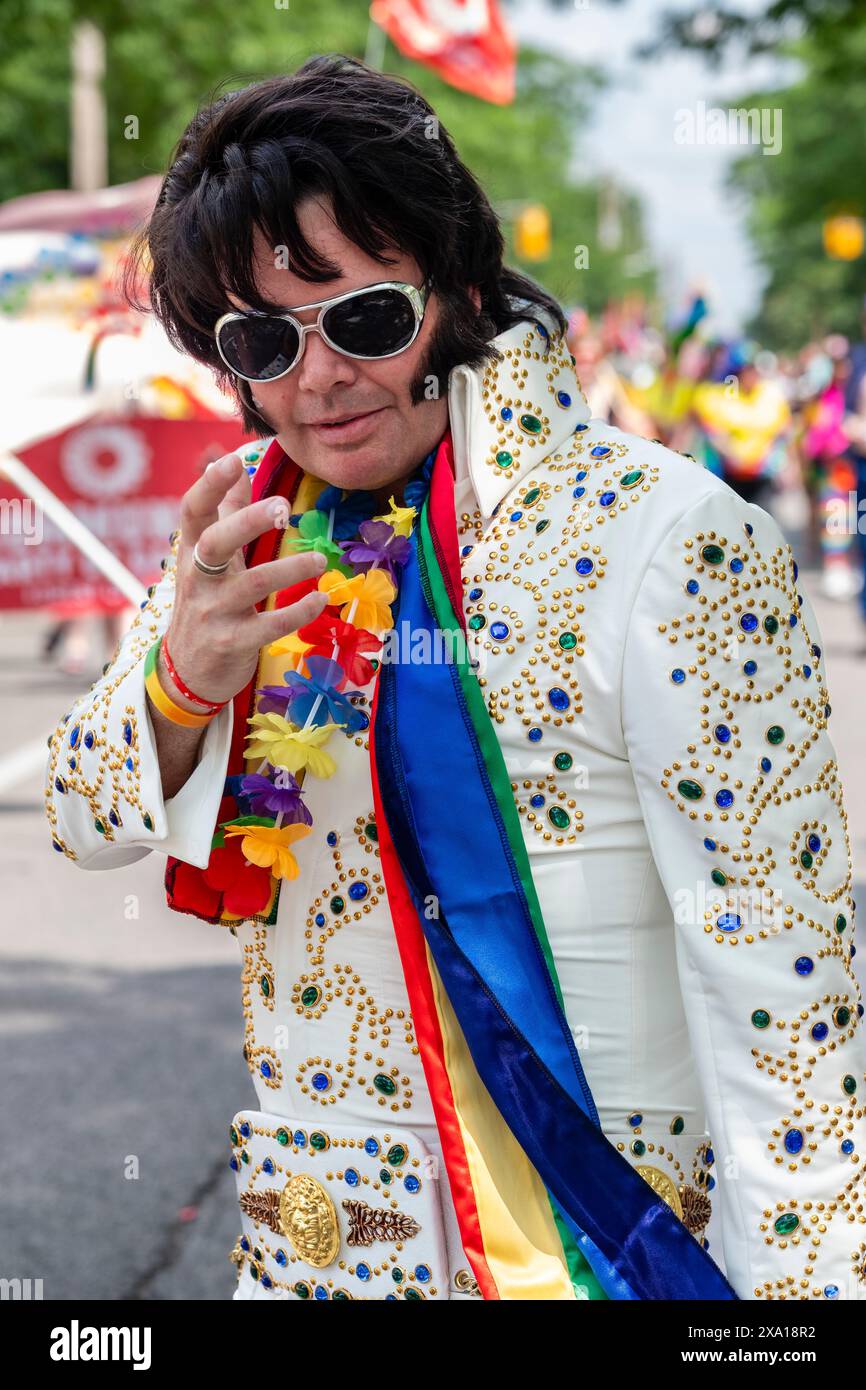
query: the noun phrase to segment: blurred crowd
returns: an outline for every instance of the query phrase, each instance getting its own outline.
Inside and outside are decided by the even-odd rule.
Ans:
[[[777,355],[746,339],[720,341],[706,334],[707,305],[696,295],[681,321],[663,333],[650,326],[639,297],[612,305],[595,321],[578,307],[569,316],[569,336],[580,379],[594,415],[623,429],[658,441],[688,455],[718,475],[746,499],[772,512],[788,534],[796,533],[798,556],[820,570],[820,588],[826,597],[842,600],[857,598],[866,624],[866,302],[863,313],[863,341],[852,343],[838,333],[808,343],[797,353]]]

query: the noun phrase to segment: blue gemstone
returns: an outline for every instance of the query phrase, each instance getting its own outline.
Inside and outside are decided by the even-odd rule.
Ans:
[[[461,548],[461,555],[464,557],[468,556],[471,553],[472,547],[471,545],[467,545]]]
[[[772,761],[767,757],[765,756],[760,759],[760,767],[763,773],[769,773],[772,768]]]
[[[735,557],[730,560],[729,569],[734,573],[740,573],[744,567],[744,563],[739,557]]]
[[[537,793],[530,798],[530,805],[534,808],[541,808],[545,803],[545,797],[543,794]]]
[[[490,631],[491,636],[497,640],[501,640],[507,638],[509,634],[509,627],[503,622],[496,622],[491,624]]]
[[[530,742],[539,742],[543,736],[543,730],[537,727],[533,727],[528,732],[527,736]]]
[[[720,724],[715,727],[714,732],[716,739],[719,743],[726,743],[730,741],[732,735],[729,727],[724,724]]]
[[[327,1288],[323,1285],[317,1285],[314,1291],[314,1299],[321,1301],[329,1299],[329,1294]]]
[[[814,853],[821,849],[821,840],[819,835],[813,832],[807,838],[807,844],[809,849]]]
[[[418,1192],[420,1189],[420,1180],[413,1174],[408,1174],[404,1180],[404,1187],[406,1191],[413,1194]]]
[[[705,1166],[710,1167],[714,1165],[714,1151],[710,1146],[705,1152],[704,1162]]]
[[[732,913],[724,913],[717,918],[716,925],[721,931],[731,933],[739,930],[742,925],[742,920],[739,915]]]
[[[65,794],[67,789],[65,784],[61,778],[57,776],[54,784],[58,792]]]
[[[854,1150],[854,1141],[850,1139],[846,1139],[841,1142],[840,1149],[843,1154],[847,1156],[851,1154]]]
[[[356,721],[358,731],[362,731],[368,727],[370,722],[369,718],[365,713],[360,713]]]
[[[270,1063],[265,1059],[263,1059],[260,1065],[261,1074],[264,1078],[269,1079],[272,1077],[272,1069]]]
[[[712,1191],[716,1185],[716,1181],[714,1177],[710,1176],[707,1180],[706,1187],[707,1191]]]
[[[793,577],[796,582],[797,578],[799,573],[798,565],[796,561],[792,561],[792,567]]]
[[[586,478],[588,470],[580,470],[576,473],[574,481],[578,483],[582,481]]]
[[[820,1042],[827,1038],[829,1031],[829,1026],[824,1022],[818,1022],[811,1028],[810,1033],[813,1040]]]
[[[582,575],[586,575],[592,573],[594,566],[594,562],[589,557],[584,557],[575,562],[575,568],[576,572]]]
[[[710,851],[715,851],[717,847],[717,843],[710,838],[705,838],[703,843],[706,849]]]
[[[746,532],[750,537],[753,533],[753,527],[751,523],[746,522],[744,525]]]
[[[577,433],[586,431],[589,427],[586,423],[582,423],[575,426],[574,432]]]
[[[378,1155],[380,1148],[379,1142],[373,1137],[369,1137],[365,1141],[364,1146],[365,1152],[372,1157]]]
[[[356,901],[362,900],[368,895],[369,889],[367,884],[361,881],[356,881],[350,885],[348,891],[350,898]]]
[[[356,1265],[356,1274],[359,1279],[364,1282],[369,1281],[372,1276],[372,1272],[369,1266],[366,1263],[362,1262]]]
[[[734,798],[733,793],[727,789],[720,789],[715,795],[714,799],[716,804],[721,808],[726,808],[733,804]]]
[[[757,662],[751,659],[745,662],[743,666],[743,670],[746,675],[750,677],[754,675],[757,671]]]
[[[268,1155],[263,1162],[262,1168],[265,1173],[272,1174],[275,1170],[275,1166],[273,1161]]]
[[[316,1072],[311,1078],[314,1089],[319,1092],[327,1091],[331,1085],[331,1079],[326,1072]]]
[[[130,721],[126,720],[123,725],[123,736],[124,740],[127,744],[131,744],[132,740],[132,726]]]
[[[326,837],[327,842],[329,846],[333,847],[338,843],[338,837],[335,831],[329,831]]]
[[[323,913],[320,912],[315,915],[315,923],[320,927],[325,924],[325,917]]]
[[[304,1132],[300,1130],[296,1130],[293,1135],[293,1141],[296,1146],[303,1149],[306,1145],[306,1136]]]
[[[687,581],[686,588],[690,594],[695,594],[699,592],[700,587],[699,580],[691,579]]]
[[[603,492],[599,499],[599,506],[606,507],[612,505],[616,498],[616,492],[612,490]]]
[[[252,1127],[248,1121],[242,1121],[239,1127],[240,1133],[244,1138],[249,1138],[252,1133]]]
[[[416,1279],[421,1283],[428,1283],[432,1277],[429,1267],[423,1264],[420,1264],[416,1266],[414,1271]]]
[[[806,956],[801,956],[796,959],[794,968],[798,974],[805,976],[810,975],[814,968],[814,961],[810,958]]]
[[[346,1183],[351,1187],[357,1187],[360,1183],[360,1174],[353,1168],[347,1168],[345,1171],[344,1176]]]
[[[611,451],[609,446],[601,445],[595,445],[590,450],[590,456],[592,457],[599,458],[606,457]]]
[[[672,681],[676,684],[680,684],[684,682],[686,678],[686,672],[681,668],[673,668],[670,674]]]
[[[582,485],[574,488],[573,495],[576,499],[582,497],[585,493],[586,489]]]
[[[566,710],[570,704],[570,699],[566,692],[558,687],[553,687],[548,693],[548,700],[552,707],[559,712]]]
[[[830,704],[826,704],[824,708],[825,712],[825,717],[829,717],[831,712],[831,708]]]
[[[278,1248],[274,1255],[275,1262],[282,1267],[288,1266],[288,1257],[286,1253],[282,1248]]]
[[[804,664],[802,670],[804,678],[808,679],[811,675],[811,666]]]
[[[515,522],[520,520],[523,516],[523,511],[517,510],[510,514],[510,520]]]
[[[94,745],[95,741],[95,737],[91,730],[84,735],[84,744],[86,748],[91,749]]]
[[[241,1248],[245,1251],[249,1251],[251,1247],[249,1239],[246,1235],[242,1235],[240,1242]]]
[[[69,740],[70,747],[75,748],[78,744],[80,733],[80,724],[76,724],[70,733]]]
[[[792,612],[789,618],[789,625],[792,627],[796,626],[798,620],[798,616],[796,613]]]
[[[634,1113],[628,1117],[628,1122],[631,1127],[636,1128],[640,1127],[643,1123],[643,1115],[640,1113]]]
[[[556,394],[557,403],[561,406],[565,408],[569,407],[571,404],[571,396],[563,390],[559,390]]]
[[[476,587],[469,591],[468,597],[471,601],[475,601],[482,596],[483,589],[479,587]]]
[[[800,1152],[804,1143],[804,1137],[801,1130],[794,1128],[787,1131],[784,1138],[784,1146],[787,1152],[793,1155]]]
[[[130,771],[134,770],[134,762],[132,757],[128,757],[125,761],[126,768]]]
[[[836,1299],[839,1294],[839,1286],[832,1284],[828,1284],[824,1289],[824,1296],[829,1299]]]
[[[817,644],[813,644],[811,649],[814,657],[816,661],[820,659],[821,653],[821,648]]]
[[[233,1154],[230,1160],[230,1168],[235,1171],[239,1171],[239,1161]]]
[[[740,625],[743,630],[747,632],[753,632],[758,626],[758,618],[752,613],[745,613],[740,619]]]
[[[505,421],[510,421],[513,417],[513,412],[512,408],[506,406],[501,409],[500,414],[501,418]]]

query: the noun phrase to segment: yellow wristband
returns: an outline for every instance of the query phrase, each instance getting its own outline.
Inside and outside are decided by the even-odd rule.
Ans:
[[[209,723],[212,714],[199,714],[186,710],[174,701],[164,690],[159,680],[157,668],[157,657],[160,643],[158,642],[149,650],[145,664],[145,688],[154,706],[171,722],[188,728],[199,728]]]

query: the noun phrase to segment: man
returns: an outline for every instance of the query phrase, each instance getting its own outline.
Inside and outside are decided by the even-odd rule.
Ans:
[[[557,306],[531,282],[502,267],[502,237],[488,202],[427,106],[409,86],[343,58],[326,58],[223,99],[192,122],[166,180],[148,233],[153,307],[177,343],[233,377],[249,424],[273,439],[211,466],[186,494],[166,571],[107,671],[56,730],[48,771],[54,845],[84,868],[111,868],[156,850],[166,855],[169,904],[231,928],[243,953],[244,1048],[259,1102],[235,1115],[229,1134],[240,1199],[239,1298],[769,1299],[857,1297],[866,1249],[860,1191],[863,1060],[852,946],[851,867],[815,618],[775,521],[688,459],[588,418]]]

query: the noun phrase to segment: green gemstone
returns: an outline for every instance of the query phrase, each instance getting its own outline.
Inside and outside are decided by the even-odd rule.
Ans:
[[[364,832],[367,838],[375,842],[378,842],[378,831],[375,822],[371,821],[365,825]]]
[[[252,1254],[254,1259],[259,1262],[264,1262],[264,1255],[262,1250],[260,1247],[256,1246],[253,1250]]]
[[[792,1212],[781,1215],[774,1223],[774,1228],[777,1234],[784,1236],[792,1233],[800,1226],[800,1219],[798,1215]]]
[[[475,614],[468,620],[468,625],[471,629],[476,631],[482,629],[486,624],[487,618],[482,614]]]
[[[258,451],[248,452],[244,457],[246,462],[256,462],[260,456]]]
[[[756,1009],[751,1016],[751,1021],[754,1027],[760,1029],[764,1029],[768,1027],[771,1021],[771,1015],[767,1010],[761,1009]]]
[[[681,1116],[677,1116],[671,1121],[670,1128],[671,1135],[679,1135],[683,1133],[685,1126],[684,1118]]]
[[[784,729],[778,725],[772,725],[767,729],[766,736],[767,741],[771,744],[776,745],[780,744],[784,740],[785,734]]]
[[[251,1276],[254,1280],[258,1280],[261,1272],[257,1264],[253,1262],[251,1262],[249,1267]]]
[[[331,910],[336,914],[342,913],[345,907],[344,899],[340,896],[336,894],[330,901]]]
[[[392,1281],[398,1284],[402,1283],[405,1277],[405,1273],[403,1269],[396,1265],[392,1270]]]
[[[309,1285],[303,1282],[294,1284],[293,1291],[299,1299],[309,1299],[311,1295],[311,1291]]]
[[[857,1080],[853,1075],[847,1074],[842,1078],[842,1090],[848,1095],[852,1095],[856,1092],[857,1084]]]
[[[841,934],[845,930],[847,923],[846,917],[842,914],[838,914],[835,920],[835,930]]]
[[[523,505],[528,507],[535,503],[541,495],[540,488],[533,488],[528,491],[523,499]]]
[[[805,850],[800,853],[800,861],[802,866],[807,869],[811,867],[813,863],[813,855],[807,850]]]
[[[763,625],[766,631],[771,634],[778,632],[779,626],[779,621],[774,615],[768,615],[764,620]]]
[[[387,1163],[394,1167],[400,1167],[405,1163],[407,1156],[407,1151],[405,1146],[399,1143],[393,1145],[388,1151],[386,1158]]]
[[[495,460],[497,465],[501,468],[506,468],[510,466],[512,462],[512,455],[508,451],[502,450],[497,453]]]
[[[374,1087],[383,1095],[392,1096],[396,1093],[397,1086],[393,1079],[385,1074],[379,1073],[374,1077],[373,1082]]]
[[[719,869],[714,869],[711,874],[711,878],[714,884],[718,886],[723,886],[728,882],[727,875]]]
[[[554,759],[554,764],[558,771],[567,771],[573,766],[573,758],[571,754],[567,752],[559,752]]]
[[[643,470],[638,469],[627,472],[620,480],[620,486],[624,488],[633,488],[644,476]]]
[[[309,1142],[312,1149],[320,1152],[326,1150],[329,1146],[329,1141],[326,1135],[321,1132],[315,1131],[310,1134]]]
[[[632,1153],[636,1156],[643,1156],[646,1152],[646,1146],[643,1140],[634,1140],[630,1147]]]
[[[841,1005],[834,1011],[834,1021],[837,1027],[843,1028],[847,1026],[851,1018],[851,1011],[847,1006]]]
[[[312,1008],[318,1003],[321,996],[319,988],[315,986],[308,986],[303,991],[301,995],[301,1003],[306,1008]]]
[[[678,790],[682,796],[689,800],[695,801],[701,798],[704,793],[703,787],[697,782],[691,779],[683,779],[678,784]]]
[[[565,650],[572,650],[576,647],[577,643],[576,635],[572,632],[568,631],[561,634],[558,639],[560,647]]]
[[[537,434],[541,432],[542,428],[542,422],[534,415],[528,413],[521,415],[518,419],[518,426],[529,434]]]
[[[270,997],[272,993],[272,982],[268,974],[264,974],[260,979],[260,987],[262,995],[266,998]]]
[[[101,819],[96,818],[94,824],[96,829],[99,833],[104,835],[106,832],[105,826]]]
[[[724,562],[725,555],[724,551],[720,546],[713,544],[708,544],[702,547],[701,554],[702,559],[709,565],[717,566]]]
[[[548,818],[551,824],[556,828],[560,830],[567,828],[570,823],[570,816],[562,807],[554,806],[548,810]]]
[[[536,525],[536,533],[541,533],[547,529],[550,523],[548,519],[541,519]]]
[[[250,1163],[250,1156],[248,1151],[243,1149],[240,1156],[243,1163],[248,1164]]]
[[[283,1127],[279,1127],[276,1132],[276,1137],[277,1141],[280,1145],[285,1147],[290,1143],[291,1137],[287,1129]]]
[[[332,1301],[350,1301],[350,1296],[347,1291],[340,1289],[335,1289],[332,1295]]]
[[[422,1301],[424,1296],[420,1291],[411,1286],[406,1288],[404,1295],[404,1299],[410,1301]]]
[[[143,817],[143,823],[145,828],[149,831],[153,831],[154,827],[153,821],[149,813],[145,813]]]
[[[240,1143],[240,1137],[236,1128],[232,1125],[230,1128],[230,1139],[233,1146],[238,1146]]]
[[[382,1168],[379,1175],[380,1181],[384,1184],[390,1184],[393,1179],[393,1174],[387,1169]]]

